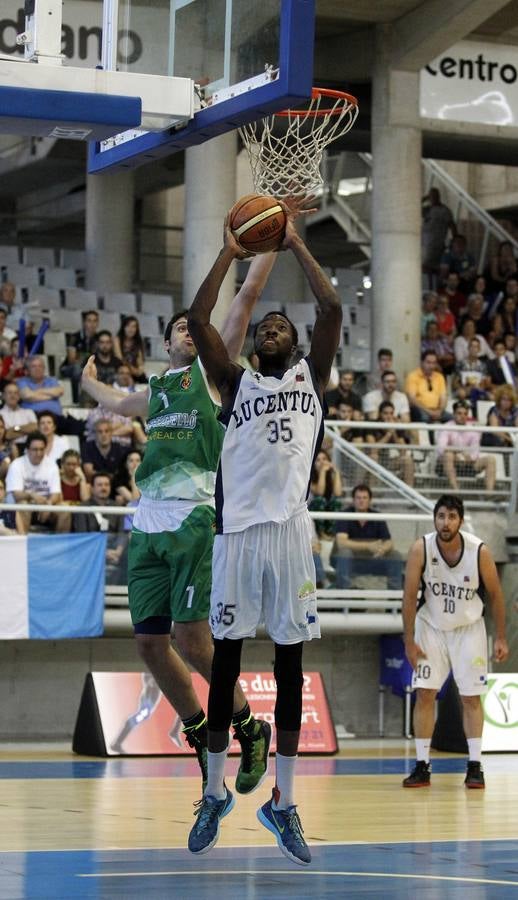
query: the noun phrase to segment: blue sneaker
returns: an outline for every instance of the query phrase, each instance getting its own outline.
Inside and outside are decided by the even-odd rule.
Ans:
[[[219,835],[219,826],[220,820],[230,813],[235,804],[235,798],[229,789],[225,785],[226,795],[225,799],[219,800],[212,796],[204,796],[195,805],[195,811],[196,821],[190,832],[188,842],[188,849],[193,853],[200,854],[208,852],[217,842]]]
[[[276,837],[278,846],[282,853],[293,862],[300,865],[308,865],[311,861],[311,853],[304,839],[302,826],[294,804],[286,809],[274,810],[272,804],[274,797],[274,792],[272,792],[272,799],[263,805],[257,812],[257,819]]]

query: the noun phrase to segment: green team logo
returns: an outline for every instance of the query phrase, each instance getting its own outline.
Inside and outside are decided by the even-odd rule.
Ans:
[[[316,589],[315,585],[309,580],[308,580],[299,588],[298,593],[298,599],[302,601],[306,599],[310,596],[314,594]]]
[[[506,729],[514,728],[518,726],[518,684],[510,681],[502,684],[502,680],[488,678],[488,690],[486,694],[483,698],[484,712],[484,719],[496,727]]]

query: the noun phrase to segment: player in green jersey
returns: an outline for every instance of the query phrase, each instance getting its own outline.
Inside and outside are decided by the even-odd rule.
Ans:
[[[217,418],[220,408],[220,397],[202,367],[187,328],[187,311],[176,314],[167,325],[163,342],[169,358],[169,369],[162,377],[151,377],[148,391],[124,394],[98,380],[93,356],[83,369],[82,386],[87,393],[110,410],[126,416],[146,418],[148,439],[144,458],[135,475],[142,495],[134,517],[129,549],[128,596],[138,651],[160,688],[182,720],[187,742],[196,749],[204,783],[206,779],[206,717],[195,691],[187,662],[209,682],[213,655],[213,645],[208,620],[210,598],[215,478],[224,432]],[[254,790],[266,775],[271,728],[265,723],[255,721],[239,685],[235,689],[233,728],[242,748],[242,760],[235,787],[243,794]],[[264,287],[275,258],[273,254],[263,254],[252,259],[245,282],[232,303],[222,334],[230,356],[237,357],[243,344],[253,308]],[[243,255],[238,245],[227,235],[236,259]],[[170,634],[173,621],[177,651],[171,646]]]

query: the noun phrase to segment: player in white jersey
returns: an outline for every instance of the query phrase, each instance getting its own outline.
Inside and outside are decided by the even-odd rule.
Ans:
[[[464,731],[467,739],[469,754],[465,784],[467,788],[484,788],[485,784],[481,763],[481,744],[483,724],[483,710],[481,699],[487,684],[487,636],[483,617],[484,607],[481,592],[486,592],[490,599],[495,627],[494,656],[497,663],[505,660],[508,654],[505,632],[505,608],[503,595],[494,561],[488,548],[478,537],[460,530],[465,516],[461,498],[446,493],[438,499],[434,509],[435,531],[416,541],[410,552],[406,568],[403,605],[405,652],[414,670],[413,685],[417,690],[414,718],[417,763],[413,771],[402,783],[406,788],[430,786],[429,752],[434,723],[434,707],[436,695],[452,669],[462,702]],[[417,596],[421,588],[421,602],[417,609]]]
[[[196,854],[206,852],[217,842],[220,820],[231,810],[235,800],[223,781],[232,711],[232,693],[239,674],[243,638],[253,637],[261,621],[275,644],[274,672],[277,685],[275,720],[277,732],[276,782],[271,799],[258,810],[258,819],[273,833],[282,852],[293,861],[305,866],[311,859],[294,802],[293,785],[302,711],[302,642],[319,636],[311,525],[307,505],[311,468],[322,434],[323,396],[339,341],[342,313],[337,293],[295,229],[289,209],[284,248],[291,250],[305,273],[319,306],[308,356],[290,368],[290,360],[298,342],[295,327],[281,312],[268,313],[255,328],[255,351],[259,359],[259,372],[251,373],[232,363],[210,318],[221,284],[230,264],[226,244],[190,308],[188,325],[206,370],[221,392],[223,420],[227,426],[216,484],[216,535],[214,548],[211,618],[215,647],[208,707],[208,784],[189,839],[189,849]]]

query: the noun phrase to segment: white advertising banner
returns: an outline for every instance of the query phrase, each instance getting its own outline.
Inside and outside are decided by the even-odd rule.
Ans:
[[[518,752],[518,673],[489,673],[488,678],[488,686],[487,693],[482,697],[484,709],[484,723],[482,745],[482,752]]]
[[[516,126],[518,122],[518,47],[512,46],[463,41],[446,51],[421,70],[420,81],[420,113],[421,117],[495,126]]]

